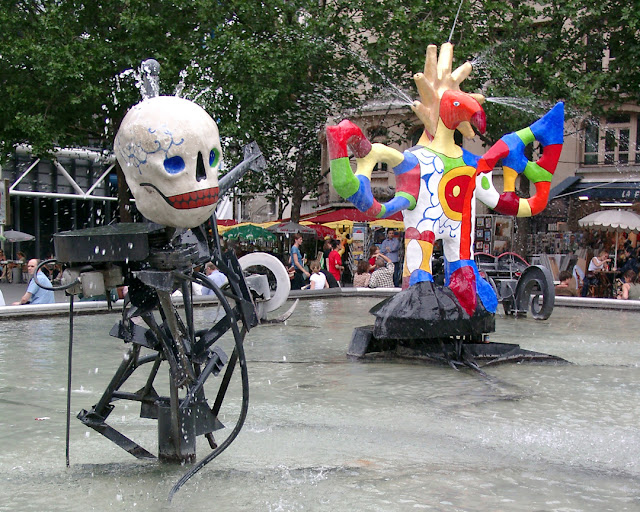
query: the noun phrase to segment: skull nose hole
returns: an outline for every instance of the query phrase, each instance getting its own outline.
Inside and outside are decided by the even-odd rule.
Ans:
[[[197,159],[196,174],[196,179],[198,182],[203,180],[206,179],[206,172],[202,153],[200,152],[199,151]]]

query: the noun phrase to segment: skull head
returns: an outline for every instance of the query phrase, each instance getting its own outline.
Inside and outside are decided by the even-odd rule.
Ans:
[[[123,120],[115,139],[115,153],[140,212],[151,221],[169,226],[190,228],[200,225],[208,219],[215,209],[218,198],[218,173],[222,158],[218,129],[216,123],[200,106],[183,98],[168,96],[159,96],[142,101],[130,109]]]

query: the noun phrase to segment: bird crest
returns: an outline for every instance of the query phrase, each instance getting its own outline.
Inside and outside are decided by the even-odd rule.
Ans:
[[[441,116],[440,108],[442,99],[447,91],[455,91],[469,96],[482,105],[485,98],[482,94],[464,93],[460,88],[460,84],[468,77],[472,70],[471,62],[466,62],[453,71],[453,44],[445,43],[441,47],[439,56],[436,45],[429,45],[426,52],[424,71],[420,73],[416,73],[413,77],[417,87],[420,98],[413,103],[412,109],[425,127],[425,132],[419,144],[426,145],[434,139]],[[466,137],[471,139],[475,134],[470,123],[465,120],[455,127]]]

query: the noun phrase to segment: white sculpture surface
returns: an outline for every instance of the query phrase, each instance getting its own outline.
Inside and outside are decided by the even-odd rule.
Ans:
[[[200,225],[212,215],[218,199],[218,172],[223,158],[217,125],[204,109],[189,100],[172,96],[158,96],[143,101],[130,109],[123,120],[115,140],[115,152],[139,211],[149,220],[168,226],[190,228]]]

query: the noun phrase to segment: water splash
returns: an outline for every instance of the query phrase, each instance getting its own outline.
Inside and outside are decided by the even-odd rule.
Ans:
[[[404,105],[411,107],[414,103],[414,99],[410,97],[408,93],[403,90],[393,82],[391,80],[380,68],[367,59],[363,59],[362,56],[351,50],[343,48],[343,50],[355,57],[368,69],[376,74],[381,79],[384,84],[383,90],[388,91],[391,95],[399,100]]]
[[[147,59],[141,63],[138,74],[139,76],[137,84],[143,100],[159,96],[160,90],[159,79],[160,67],[159,63],[153,59]]]
[[[589,128],[597,129],[597,139],[604,138],[609,148],[605,152],[611,160],[601,161],[603,154],[601,148],[597,151],[590,151],[590,154],[597,155],[599,164],[606,165],[608,170],[614,170],[621,174],[629,172],[631,166],[636,165],[632,162],[613,161],[615,153],[613,148],[629,148],[634,143],[630,138],[630,131],[607,126],[599,119],[580,109],[570,108],[565,107],[565,117],[567,121],[574,120],[575,129],[567,131],[565,126],[565,137],[576,136],[584,149],[586,133]],[[487,97],[487,102],[517,109],[540,118],[554,106],[553,102],[528,98],[510,97]],[[622,153],[629,154],[628,150]]]
[[[453,35],[458,19],[462,5],[464,1],[465,0],[460,0],[460,2],[457,11],[451,30],[448,40],[450,43],[453,36]]]
[[[490,103],[498,104],[504,106],[511,107],[536,116],[541,116],[553,107],[554,103],[544,100],[540,100],[527,98],[513,97],[488,97],[484,99]]]
[[[397,98],[401,104],[411,107],[415,100],[406,92],[394,83],[381,69],[368,59],[361,54],[351,49],[330,40],[322,39],[319,42],[326,44],[339,53],[350,56],[355,60],[371,71],[380,78],[384,85],[383,89],[390,93],[392,97]]]
[[[179,76],[180,78],[178,83],[175,88],[174,93],[175,97],[183,97],[183,92],[185,85],[185,81],[188,74],[188,69],[184,69],[180,71]],[[193,66],[193,62],[189,64],[191,65],[189,66]]]

